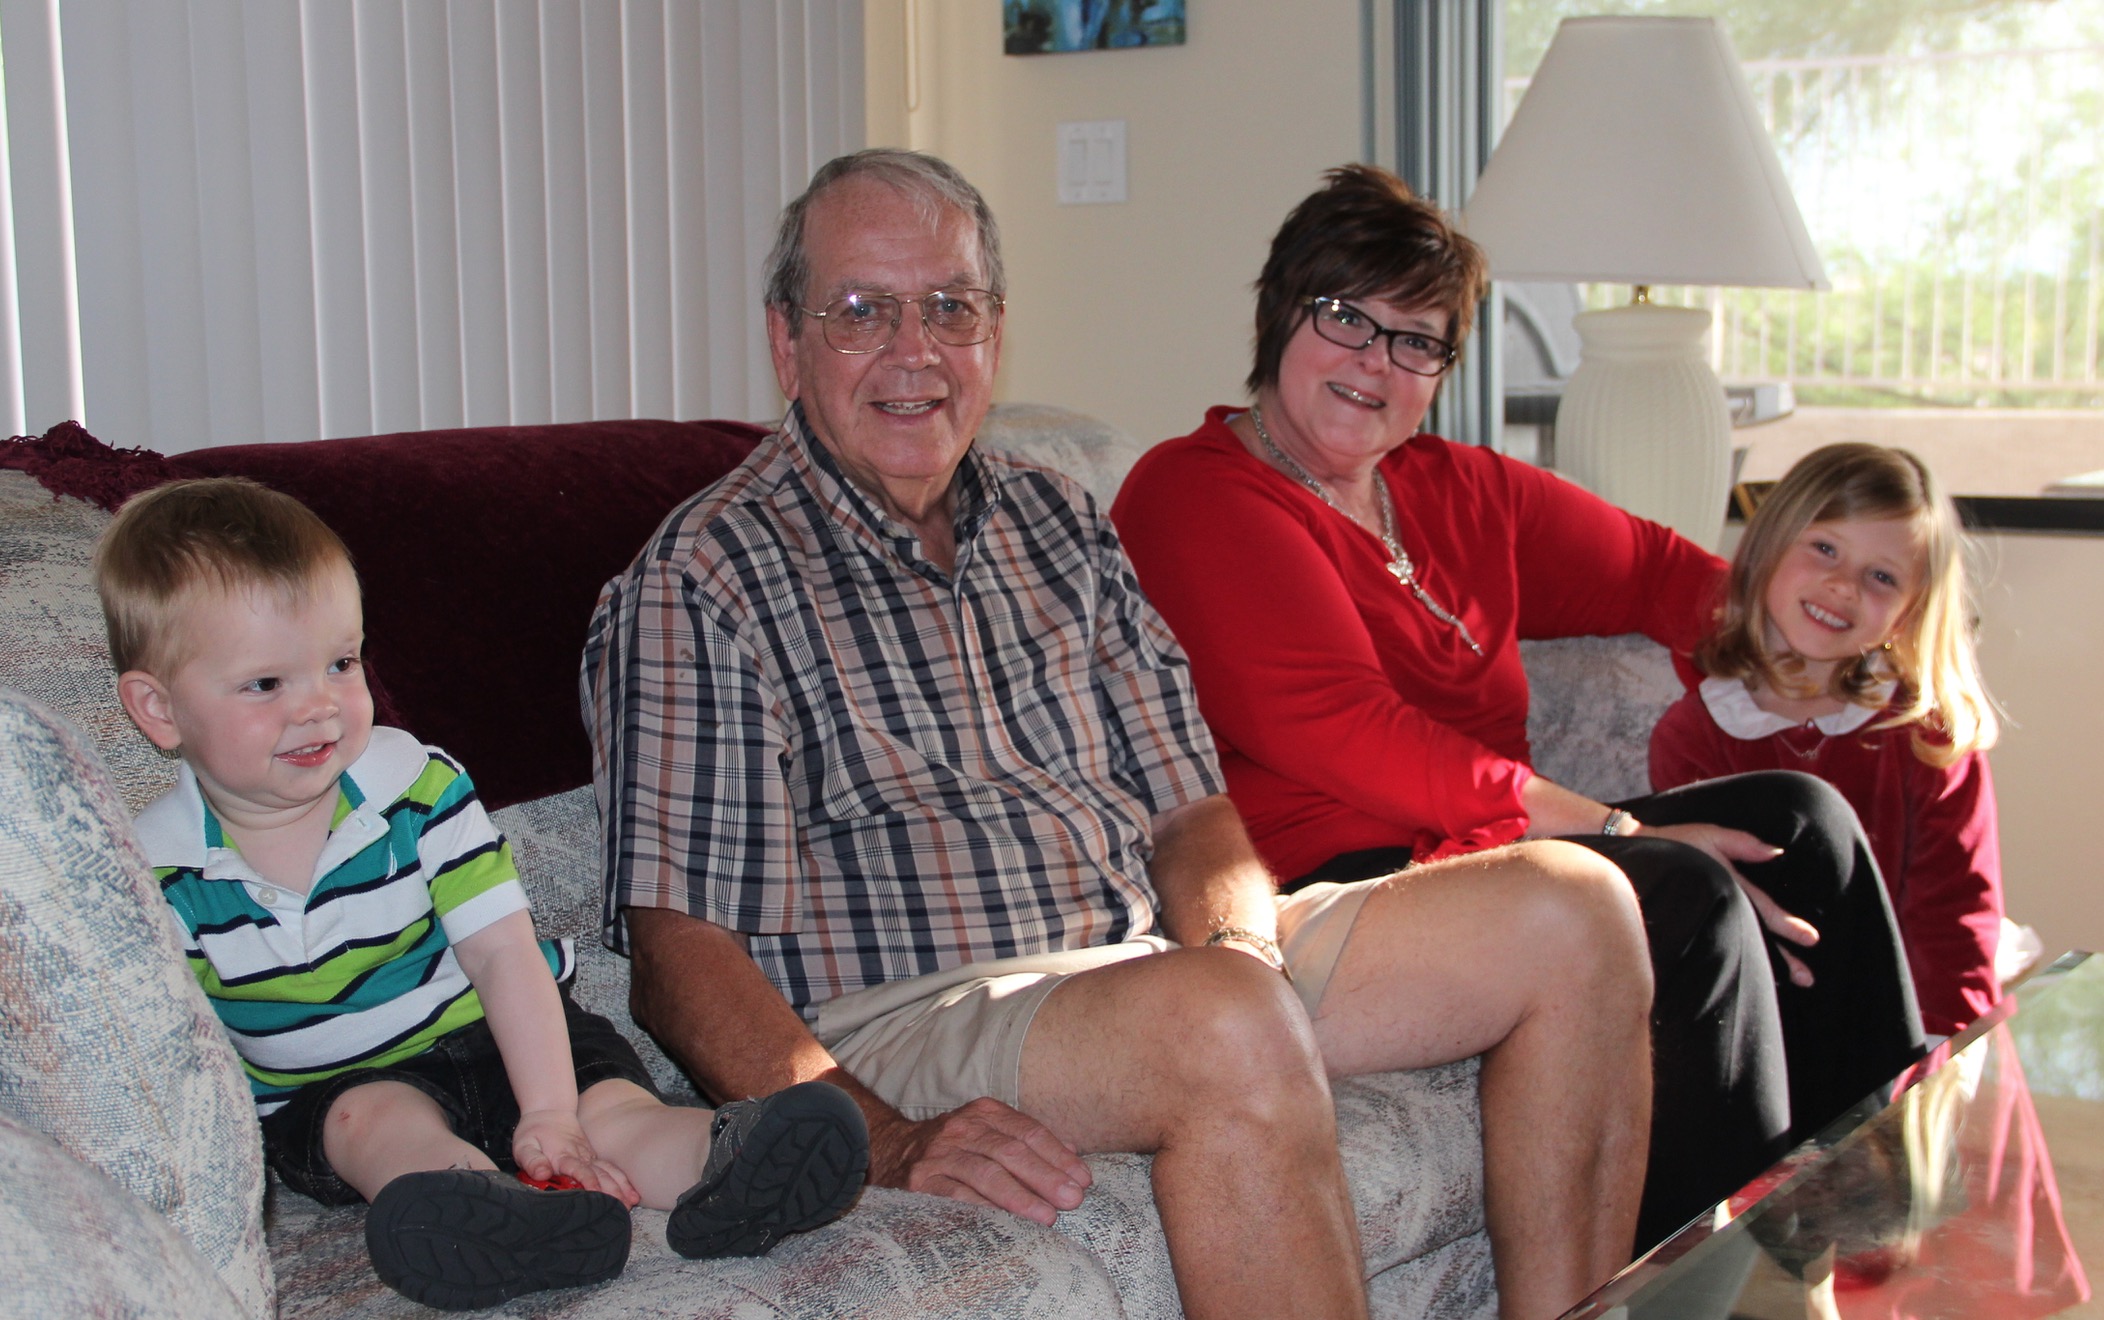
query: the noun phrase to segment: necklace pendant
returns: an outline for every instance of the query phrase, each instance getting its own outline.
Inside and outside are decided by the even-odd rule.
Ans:
[[[1460,619],[1435,601],[1415,577],[1414,564],[1402,547],[1397,530],[1394,500],[1384,480],[1376,475],[1381,526],[1377,536],[1392,557],[1385,568],[1437,621],[1453,628],[1464,643],[1479,657],[1485,655],[1483,650]],[[1280,469],[1299,482],[1335,512],[1355,522],[1313,475],[1277,446],[1266,428],[1260,408],[1252,407],[1249,416],[1259,441]]]

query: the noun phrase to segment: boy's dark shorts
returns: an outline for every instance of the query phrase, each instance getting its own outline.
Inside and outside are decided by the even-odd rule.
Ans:
[[[364,1198],[336,1175],[324,1155],[323,1136],[326,1117],[337,1098],[354,1087],[383,1080],[403,1082],[432,1097],[442,1108],[454,1133],[486,1153],[503,1171],[516,1172],[510,1143],[521,1114],[488,1022],[479,1021],[444,1035],[425,1052],[386,1066],[356,1070],[296,1089],[286,1104],[261,1120],[267,1163],[290,1188],[327,1205],[356,1204]],[[565,986],[562,999],[579,1095],[600,1081],[623,1078],[658,1096],[658,1092],[634,1048],[607,1019],[575,1007]]]

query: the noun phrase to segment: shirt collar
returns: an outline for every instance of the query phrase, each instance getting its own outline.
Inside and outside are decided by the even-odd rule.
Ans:
[[[884,512],[844,474],[831,452],[813,435],[800,400],[792,403],[780,427],[799,466],[808,470],[815,494],[831,516],[875,553],[885,548],[909,565],[927,565],[918,536]],[[1003,501],[1003,489],[997,468],[981,456],[976,442],[967,450],[952,479],[951,490],[955,498],[954,529],[960,567],[966,561],[968,548]]]
[[[1849,704],[1837,712],[1818,716],[1808,721],[1797,721],[1760,708],[1741,679],[1704,678],[1698,691],[1714,722],[1729,736],[1750,741],[1811,724],[1828,737],[1840,736],[1859,730],[1881,711],[1892,693],[1890,683],[1873,691],[1874,705]]]
[[[196,870],[207,879],[248,877],[247,867],[232,867],[228,859],[238,859],[239,853],[227,844],[221,824],[206,803],[193,769],[186,761],[177,765],[177,785],[142,811],[133,826],[150,868],[178,867]],[[422,743],[402,730],[376,725],[364,755],[338,779],[338,799],[331,820],[332,844],[323,857],[331,857],[336,835],[353,815],[360,817],[359,839],[345,839],[343,847],[362,847],[374,831],[386,828],[378,810],[404,793],[422,772],[427,756]]]

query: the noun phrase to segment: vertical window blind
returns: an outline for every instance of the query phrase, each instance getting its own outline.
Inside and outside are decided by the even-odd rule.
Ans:
[[[16,0],[0,0],[5,129],[0,135],[0,422],[21,433],[75,417],[107,442],[162,450],[432,428],[641,416],[768,418],[779,407],[761,322],[759,269],[778,209],[825,159],[863,144],[862,0]]]

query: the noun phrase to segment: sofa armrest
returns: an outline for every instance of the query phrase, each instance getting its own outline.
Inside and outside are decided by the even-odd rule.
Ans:
[[[0,967],[0,1107],[93,1165],[188,1236],[247,1315],[273,1314],[273,1286],[261,1230],[263,1155],[253,1104],[240,1064],[186,962],[158,885],[140,855],[125,811],[103,768],[75,731],[18,693],[0,689]]]
[[[237,1317],[245,1310],[183,1231],[96,1168],[75,1158],[54,1140],[0,1112],[0,1233],[0,1278],[7,1280],[7,1313],[26,1316]]]

